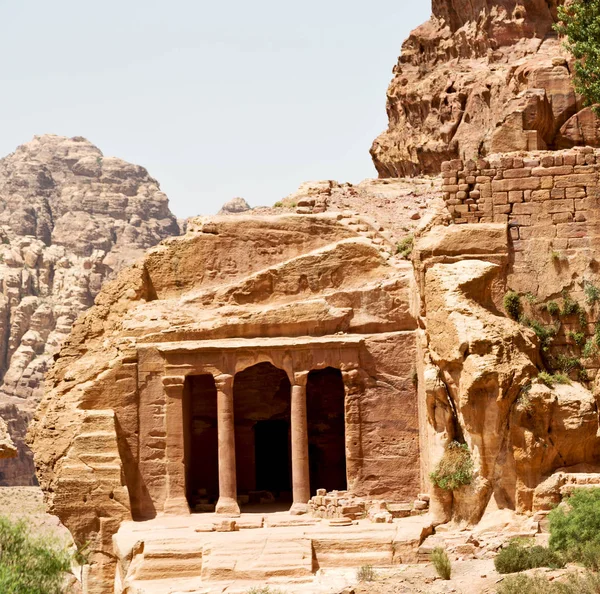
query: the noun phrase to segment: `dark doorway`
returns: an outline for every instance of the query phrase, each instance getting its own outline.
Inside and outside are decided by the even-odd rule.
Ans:
[[[209,375],[187,376],[185,384],[183,402],[184,422],[184,434],[187,498],[191,511],[202,512],[212,511],[217,500],[219,491],[218,478],[217,392],[213,376]]]
[[[289,422],[282,420],[266,420],[257,422],[254,427],[255,435],[256,483],[256,489],[270,491],[278,498],[282,492],[289,492],[291,488],[290,479]]]
[[[347,490],[345,435],[345,392],[343,380],[340,370],[329,367],[324,369],[309,372],[307,384],[307,407],[310,475],[311,493],[315,494],[317,489],[323,488],[328,491]]]
[[[238,493],[242,507],[247,504],[288,503],[291,499],[290,421],[291,386],[287,374],[266,361],[250,367],[236,374],[234,381],[234,405],[237,481]]]

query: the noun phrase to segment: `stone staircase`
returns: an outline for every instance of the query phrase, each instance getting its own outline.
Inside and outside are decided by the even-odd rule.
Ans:
[[[318,569],[352,568],[364,565],[387,566],[415,561],[418,548],[422,541],[431,531],[426,520],[420,517],[405,518],[389,524],[373,524],[364,520],[345,527],[330,526],[324,519],[311,525],[292,524],[297,518],[276,514],[260,522],[249,522],[243,517],[232,522],[231,532],[219,532],[219,521],[210,532],[207,520],[214,514],[199,514],[186,517],[157,518],[148,522],[126,522],[113,540],[118,563],[115,594],[155,594],[230,592],[231,584],[246,584],[239,592],[245,592],[254,584],[285,584],[284,591],[294,592],[315,583]],[[240,529],[243,524],[253,528]],[[239,519],[241,526],[234,526]]]
[[[344,211],[338,214],[339,222],[352,230],[358,234],[368,239],[377,246],[383,257],[387,260],[396,254],[398,241],[378,223],[369,217],[352,211]]]

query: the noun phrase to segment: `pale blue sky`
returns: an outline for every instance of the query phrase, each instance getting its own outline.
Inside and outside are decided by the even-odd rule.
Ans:
[[[243,196],[253,205],[270,204],[295,190],[303,180],[331,179],[356,182],[376,175],[368,152],[371,142],[386,125],[385,94],[402,42],[410,31],[430,16],[430,2],[423,0],[306,0],[294,3],[271,0],[161,0],[103,0],[96,2],[77,0],[0,0],[0,50],[2,57],[2,80],[0,155],[5,155],[37,134],[84,135],[106,153],[146,166],[171,199],[171,208],[178,217],[215,212],[228,198]]]

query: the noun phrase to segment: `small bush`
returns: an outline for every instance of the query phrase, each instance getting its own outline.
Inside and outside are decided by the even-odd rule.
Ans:
[[[563,304],[561,314],[564,317],[575,315],[580,313],[581,309],[579,303],[575,301],[565,292],[563,295]]]
[[[564,566],[564,562],[554,550],[540,546],[528,546],[518,541],[513,540],[497,554],[494,560],[494,564],[497,571],[502,574],[514,573],[541,567],[559,568]]]
[[[451,563],[449,558],[444,548],[440,547],[435,547],[431,554],[431,560],[438,575],[441,579],[446,580],[450,580],[451,576]]]
[[[0,593],[5,594],[58,594],[62,592],[65,573],[69,572],[71,559],[67,550],[57,542],[47,537],[40,537],[32,535],[28,525],[23,521],[13,522],[6,518],[0,517]]]
[[[412,252],[414,241],[414,237],[411,235],[409,235],[397,243],[397,248],[396,253],[406,259],[408,259]]]
[[[562,506],[557,507],[549,514],[550,532],[550,538],[549,545],[553,550],[565,552],[572,557],[580,555],[583,542],[586,546],[595,545],[600,545],[600,488],[592,488],[590,489],[576,489],[567,501],[567,510]]]
[[[585,543],[581,545],[577,555],[578,558],[572,559],[575,561],[579,560],[586,568],[596,572],[600,572],[600,543],[594,542],[590,543]]]
[[[276,208],[283,208],[283,202],[279,201],[278,201],[274,203],[273,207]]]
[[[586,382],[590,381],[590,377],[587,371],[588,370],[581,368],[583,369],[579,369],[577,373],[577,377],[578,381],[582,382]]]
[[[430,475],[431,481],[437,486],[445,490],[454,490],[464,485],[471,484],[473,477],[473,461],[468,446],[454,441],[447,445],[446,450],[437,465],[435,470]]]
[[[519,294],[513,291],[510,291],[505,294],[503,302],[504,308],[507,313],[511,318],[515,320],[519,320],[521,316],[522,311],[522,307]]]
[[[586,282],[584,287],[584,291],[588,305],[592,307],[600,301],[600,288],[599,288],[590,282]]]
[[[556,328],[552,326],[545,326],[536,320],[533,320],[524,316],[521,316],[520,321],[525,325],[533,329],[540,342],[540,346],[545,353],[549,348],[557,332]]]
[[[374,569],[371,565],[364,565],[357,570],[357,580],[360,582],[372,582],[376,580],[376,573]]]
[[[547,304],[546,308],[548,312],[551,316],[555,316],[559,314],[560,312],[560,307],[558,303],[554,301],[552,301]]]
[[[537,379],[539,382],[545,385],[551,389],[554,385],[554,379],[553,377],[550,373],[543,371],[538,374]]]

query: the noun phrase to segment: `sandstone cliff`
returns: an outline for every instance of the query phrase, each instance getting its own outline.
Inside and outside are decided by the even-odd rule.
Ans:
[[[177,222],[169,210],[167,197],[144,168],[112,157],[105,157],[99,149],[82,137],[68,138],[47,135],[37,137],[0,161],[0,406],[0,414],[8,423],[10,432],[20,452],[17,459],[0,461],[0,485],[32,485],[35,480],[31,454],[23,442],[29,420],[41,397],[44,373],[78,315],[92,305],[102,283],[124,264],[136,259],[144,250],[168,236],[179,234]]]
[[[413,32],[403,46],[387,96],[388,130],[373,142],[371,153],[380,177],[392,177],[439,172],[442,161],[458,158],[469,159],[503,151],[567,148],[577,145],[600,146],[597,119],[589,108],[584,108],[573,87],[571,58],[552,29],[559,0],[450,1],[432,0],[432,18]]]

